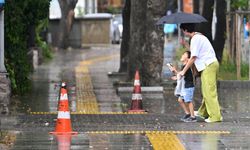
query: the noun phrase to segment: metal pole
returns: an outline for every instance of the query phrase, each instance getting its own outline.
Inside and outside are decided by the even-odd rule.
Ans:
[[[2,104],[2,109],[0,108],[1,113],[3,113],[8,114],[9,110],[8,105],[9,105],[10,93],[10,81],[7,76],[8,74],[4,65],[4,11],[3,9],[0,13],[0,77],[2,89],[1,87],[0,92],[0,97],[1,95],[2,99],[0,99],[1,106]]]
[[[177,45],[178,43],[178,48],[180,48],[180,43],[181,33],[180,28],[180,24],[178,24],[178,40]],[[181,0],[178,0],[178,10],[176,11],[180,12],[181,10]]]
[[[249,65],[248,63],[249,67],[249,81],[250,79],[250,46],[248,46],[248,55],[249,53],[248,57]],[[249,34],[247,38],[249,39],[247,39],[248,41],[248,45],[250,45],[249,36],[250,36]],[[250,0],[249,2],[249,5],[248,5],[250,9]],[[248,13],[248,15],[249,15],[249,14]]]
[[[0,71],[1,73],[5,73],[7,72],[4,64],[4,10],[0,12]]]
[[[227,8],[226,23],[227,21],[226,25],[226,29],[227,33],[226,32],[227,36],[227,41],[226,42],[227,48],[230,58],[232,58],[231,48],[231,44],[229,43],[233,42],[231,40],[231,35],[230,37],[231,33],[230,35],[231,30],[228,28],[231,26],[229,26],[231,18],[230,5],[230,0],[228,0],[227,3]]]

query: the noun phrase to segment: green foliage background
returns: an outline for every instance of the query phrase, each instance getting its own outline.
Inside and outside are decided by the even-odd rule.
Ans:
[[[37,27],[41,24],[41,20],[48,19],[49,12],[49,8],[50,0],[6,0],[4,9],[5,13],[5,64],[11,80],[11,85],[13,93],[18,94],[23,94],[30,89],[30,82],[28,77],[32,70],[31,65],[28,59],[28,54],[29,49],[28,44],[29,28],[33,26]]]
[[[249,6],[248,7],[249,1],[250,0],[231,0],[231,3],[232,9],[239,9],[240,8],[244,10],[247,10]]]

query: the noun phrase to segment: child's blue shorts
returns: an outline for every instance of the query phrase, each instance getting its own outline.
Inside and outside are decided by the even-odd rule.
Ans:
[[[184,100],[184,102],[188,103],[186,102],[192,102],[194,93],[194,89],[196,88],[193,87],[189,87],[191,88],[184,88],[184,94],[181,96],[179,97]]]

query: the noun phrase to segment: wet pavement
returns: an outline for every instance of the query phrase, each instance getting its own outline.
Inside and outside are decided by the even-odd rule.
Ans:
[[[126,113],[130,107],[132,92],[117,92],[114,82],[118,80],[124,80],[124,76],[108,76],[108,72],[116,72],[119,68],[119,45],[111,45],[106,47],[93,47],[90,49],[85,49],[71,50],[56,52],[52,61],[42,65],[37,69],[31,77],[33,89],[30,93],[22,97],[23,107],[20,108],[17,115],[1,116],[1,131],[4,132],[8,131],[12,133],[12,138],[7,140],[3,133],[0,141],[10,141],[9,148],[14,150],[59,149],[95,149],[130,150],[173,149],[201,150],[240,149],[250,149],[250,143],[248,139],[250,136],[250,96],[249,89],[240,87],[236,88],[224,87],[219,89],[219,95],[224,121],[219,123],[206,123],[202,121],[195,123],[184,123],[179,120],[183,113],[180,108],[173,94],[174,86],[171,82],[164,86],[164,92],[146,92],[142,91],[143,102],[143,106],[147,113],[141,114],[132,114]],[[73,130],[79,133],[74,136],[58,136],[50,135],[49,132],[54,131],[57,115],[57,109],[60,84],[63,81],[67,82],[68,95],[70,104],[71,115],[71,119]],[[198,86],[195,96],[195,108],[197,109],[201,102],[201,96]],[[164,51],[173,52],[171,46]],[[164,61],[171,61],[171,56]],[[162,70],[166,71],[167,67]]]

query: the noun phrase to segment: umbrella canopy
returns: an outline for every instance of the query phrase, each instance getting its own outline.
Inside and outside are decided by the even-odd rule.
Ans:
[[[202,16],[198,14],[194,14],[181,12],[176,12],[178,13],[174,13],[170,15],[164,16],[158,20],[156,24],[158,25],[167,24],[172,24],[189,23],[196,23],[207,22],[207,20]]]

